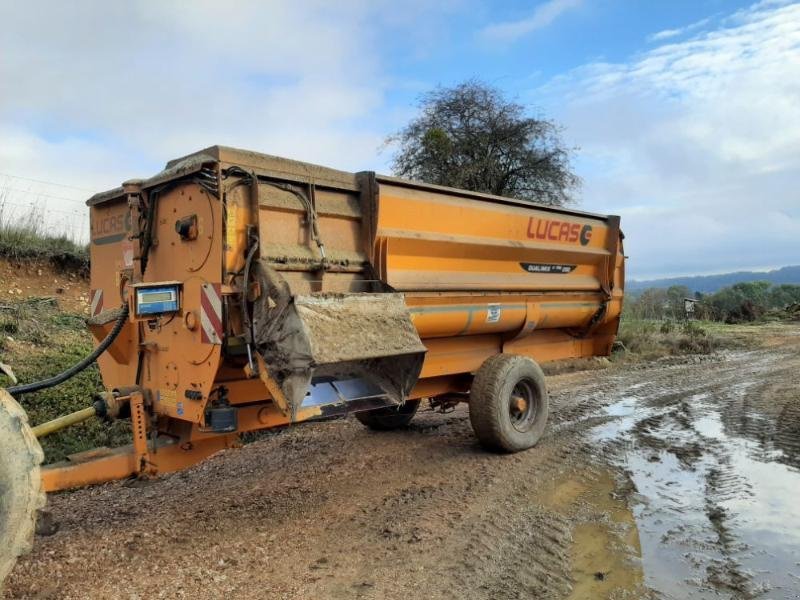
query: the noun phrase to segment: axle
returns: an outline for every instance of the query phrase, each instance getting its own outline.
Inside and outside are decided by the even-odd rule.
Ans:
[[[34,427],[33,432],[38,439],[52,434],[74,425],[81,423],[90,419],[97,415],[97,409],[93,406],[62,416]]]
[[[92,406],[80,410],[57,418],[32,428],[33,433],[38,439],[58,432],[69,427],[82,423],[94,417],[98,417],[102,419],[115,419],[131,415],[129,411],[130,393],[137,388],[131,388],[116,392],[105,392],[97,395]]]

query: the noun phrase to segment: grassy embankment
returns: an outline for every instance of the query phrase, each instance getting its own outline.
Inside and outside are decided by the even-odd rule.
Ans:
[[[24,216],[15,218],[9,217],[2,198],[0,196],[0,257],[11,261],[28,260],[36,260],[49,262],[55,267],[84,275],[88,273],[89,259],[87,246],[76,242],[66,234],[54,235],[45,231],[41,214],[33,208]]]
[[[55,298],[28,298],[0,301],[0,361],[10,366],[21,383],[36,381],[59,373],[77,362],[92,350],[92,339],[85,326],[83,316],[63,311]],[[32,213],[28,218],[11,222],[4,218],[0,203],[0,259],[12,264],[35,263],[52,265],[54,269],[86,278],[89,263],[87,247],[64,236],[48,236],[41,228],[41,221]],[[18,398],[29,415],[31,423],[37,424],[90,405],[93,394],[102,389],[99,372],[96,366],[92,366],[78,376],[55,388]],[[48,462],[61,460],[68,454],[103,445],[117,445],[126,441],[127,423],[117,423],[110,427],[94,420],[42,440]],[[12,381],[0,373],[0,387],[11,387]]]
[[[83,316],[61,311],[53,298],[30,298],[0,305],[0,360],[10,366],[20,382],[25,383],[39,380],[60,373],[79,361],[92,351],[92,339],[85,326]],[[103,389],[97,365],[93,365],[75,377],[56,387],[18,398],[28,414],[31,424],[38,424],[90,405],[94,394]],[[95,419],[43,439],[42,444],[48,462],[60,460],[69,454],[100,446],[113,446],[128,442],[128,423],[119,422],[109,426]],[[11,383],[8,378],[0,375],[0,386],[10,387]]]

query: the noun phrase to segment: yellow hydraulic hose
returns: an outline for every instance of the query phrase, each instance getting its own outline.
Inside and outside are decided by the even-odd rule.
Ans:
[[[89,407],[79,411],[63,416],[37,426],[33,428],[33,433],[37,438],[41,438],[71,426],[85,421],[95,416],[97,412],[95,407]]]

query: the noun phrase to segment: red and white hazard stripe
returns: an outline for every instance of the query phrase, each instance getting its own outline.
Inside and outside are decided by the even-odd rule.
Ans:
[[[200,317],[201,331],[201,341],[206,344],[221,344],[223,339],[222,312],[221,285],[217,284],[206,283],[201,286],[201,313]]]
[[[103,289],[94,289],[90,291],[90,316],[96,316],[102,312],[103,308]]]

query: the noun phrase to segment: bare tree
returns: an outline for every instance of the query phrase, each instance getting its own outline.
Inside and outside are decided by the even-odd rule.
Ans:
[[[419,103],[420,113],[407,126],[386,140],[400,145],[393,161],[393,170],[398,175],[426,182],[516,198],[551,205],[564,205],[575,201],[574,194],[580,186],[580,179],[572,171],[570,161],[571,150],[565,147],[561,137],[562,128],[552,121],[526,116],[525,106],[508,100],[498,89],[472,79],[451,88],[439,88],[424,95]]]

